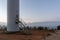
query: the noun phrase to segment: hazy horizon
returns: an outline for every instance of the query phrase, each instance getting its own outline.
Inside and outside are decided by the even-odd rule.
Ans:
[[[39,22],[52,21],[60,21],[60,0],[20,0],[20,4],[19,2],[20,7],[20,11],[19,15],[20,13],[20,18],[21,18],[27,23],[35,22]],[[0,0],[0,22],[7,22],[7,0]]]

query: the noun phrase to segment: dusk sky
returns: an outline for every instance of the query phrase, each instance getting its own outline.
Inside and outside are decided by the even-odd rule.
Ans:
[[[39,22],[52,21],[60,21],[60,0],[20,0],[20,11],[19,15],[20,13],[20,18],[22,18],[25,22],[29,23],[30,22]],[[7,22],[7,0],[0,0],[0,22]]]

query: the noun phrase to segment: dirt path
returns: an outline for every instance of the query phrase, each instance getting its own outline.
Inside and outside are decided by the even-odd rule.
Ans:
[[[51,36],[48,37],[46,37],[46,39],[45,40],[60,40],[60,30],[56,32],[55,34],[54,33]],[[43,40],[44,40],[44,39]]]

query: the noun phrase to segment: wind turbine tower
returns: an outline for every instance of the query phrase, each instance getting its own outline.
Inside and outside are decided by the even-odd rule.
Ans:
[[[19,20],[19,0],[7,0],[7,31],[10,32],[18,32],[19,30],[19,26],[17,20]]]

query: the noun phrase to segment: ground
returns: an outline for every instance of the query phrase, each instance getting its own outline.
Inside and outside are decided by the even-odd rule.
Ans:
[[[49,32],[48,31],[38,30],[30,30],[31,35],[25,35],[21,32],[13,34],[6,34],[1,31],[0,32],[0,40],[40,40],[46,38],[44,37],[48,37]]]
[[[51,36],[47,37],[46,36],[46,40],[60,40],[60,30],[56,30],[58,31],[54,34],[53,32]]]

